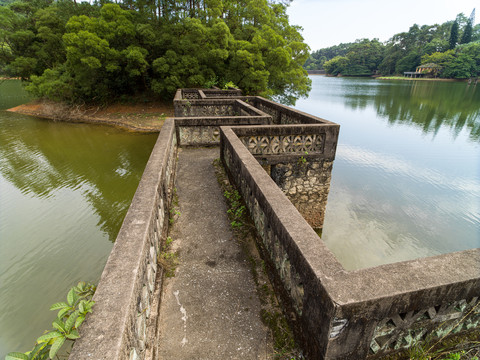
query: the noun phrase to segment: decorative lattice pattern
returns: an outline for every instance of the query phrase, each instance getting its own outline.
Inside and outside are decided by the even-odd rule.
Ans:
[[[309,135],[296,135],[274,136],[260,136],[240,137],[241,140],[253,155],[261,155],[285,153],[296,154],[302,155],[306,153],[312,154],[315,153],[323,153],[325,141],[325,134],[313,134]]]
[[[370,353],[373,354],[408,348],[415,344],[429,340],[433,340],[441,338],[446,335],[453,334],[480,326],[480,301],[478,296],[468,301],[463,300],[432,307],[418,311],[411,311],[407,313],[397,314],[378,323],[373,336],[370,347]]]
[[[191,116],[195,117],[216,116],[235,116],[237,115],[234,110],[234,106],[231,104],[204,105],[193,105],[188,103],[182,105],[182,115],[186,117],[190,117]]]
[[[241,92],[237,91],[216,91],[218,92],[210,91],[204,91],[205,94],[207,98],[218,97],[237,97],[241,96]]]
[[[180,141],[180,145],[201,145],[220,144],[220,132],[218,126],[190,126],[186,127],[179,127]]]
[[[200,93],[199,95],[198,91],[183,91],[183,99],[200,99]]]

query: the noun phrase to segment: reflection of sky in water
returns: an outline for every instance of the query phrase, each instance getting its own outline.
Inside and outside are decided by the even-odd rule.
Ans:
[[[479,122],[480,91],[471,93],[466,105],[456,104],[456,109],[448,109],[440,104],[441,116],[435,114],[422,117],[421,111],[431,111],[437,101],[445,101],[448,92],[457,93],[465,90],[465,83],[441,84],[441,94],[430,84],[423,90],[406,82],[388,82],[360,79],[334,79],[315,76],[310,98],[297,102],[297,108],[335,122],[341,125],[337,156],[334,166],[322,238],[346,268],[353,269],[472,248],[480,247],[480,144],[476,136]],[[460,116],[466,118],[465,122],[458,123]],[[472,104],[472,98],[479,100],[476,104]]]

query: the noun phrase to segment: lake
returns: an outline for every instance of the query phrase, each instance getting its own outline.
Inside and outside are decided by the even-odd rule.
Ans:
[[[341,125],[336,158],[333,169],[322,238],[344,267],[350,270],[445,253],[480,247],[480,85],[472,86],[462,82],[402,81],[377,80],[366,78],[334,78],[322,76],[311,76],[313,84],[309,98],[299,100],[295,108],[337,123]]]
[[[156,139],[158,135],[132,133],[106,126],[47,121],[28,116],[2,111],[30,100],[18,81],[0,81],[0,360],[10,351],[30,351],[37,337],[50,327],[57,313],[49,310],[51,304],[65,300],[68,289],[81,281],[98,282],[103,269]]]

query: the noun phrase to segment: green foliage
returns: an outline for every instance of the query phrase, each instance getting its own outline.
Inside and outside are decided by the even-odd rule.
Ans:
[[[368,69],[368,67],[364,65],[355,64],[349,66],[342,72],[342,76],[370,76],[372,75],[372,71]]]
[[[323,53],[316,63],[321,63],[323,68],[327,73],[335,76],[339,74],[346,76],[369,76],[377,69],[383,58],[384,46],[376,39],[371,40],[365,39],[361,39],[353,43],[345,44],[325,49],[313,54],[312,57]],[[314,60],[310,60],[310,64],[309,69],[313,69]],[[326,58],[333,54],[342,54],[336,55],[332,58]]]
[[[307,159],[302,155],[298,160],[298,164],[302,166],[302,165],[306,165],[307,161]],[[309,152],[305,151],[305,155],[308,155],[308,153]]]
[[[457,78],[461,79],[480,76],[480,43],[476,42],[471,42],[471,43],[460,45],[454,50],[448,50],[442,53],[438,52],[430,55],[426,55],[422,57],[422,64],[430,63],[434,63],[441,66],[443,70],[440,75],[445,78]]]
[[[478,24],[474,26],[472,30],[472,39],[470,39],[474,42],[476,42],[480,41],[480,24]]]
[[[457,21],[454,21],[454,22],[451,29],[449,41],[449,49],[454,49],[457,43],[458,39],[458,35],[459,25]]]
[[[347,57],[341,56],[337,56],[332,59],[324,63],[324,68],[327,73],[332,75],[335,76],[344,72],[349,64],[349,60]]]
[[[65,61],[65,53],[62,38],[70,11],[66,5],[68,0],[52,3],[48,1],[32,1],[20,0],[0,8],[0,47],[9,50],[0,52],[0,63],[6,73],[13,76],[19,76],[27,80],[32,75],[41,75],[45,69],[53,67]]]
[[[7,354],[5,360],[42,360],[53,359],[66,341],[73,341],[79,337],[78,329],[84,321],[87,314],[92,312],[92,309],[95,302],[91,300],[96,289],[95,285],[80,282],[78,285],[70,289],[67,295],[67,301],[53,304],[49,309],[53,311],[58,311],[57,317],[52,324],[54,329],[46,332],[36,340],[35,346],[32,350],[25,353],[13,352]]]
[[[382,75],[402,74],[407,71],[414,71],[419,64],[434,63],[440,65],[445,69],[443,76],[458,78],[475,74],[472,64],[467,57],[458,55],[463,51],[457,49],[463,45],[457,45],[461,34],[460,44],[469,44],[480,40],[480,25],[472,26],[472,19],[467,19],[464,14],[459,14],[454,21],[450,21],[440,24],[420,26],[416,24],[410,27],[408,31],[396,34],[383,44],[376,40],[361,39],[351,43],[342,44],[319,50],[312,53],[304,64],[304,68],[311,70],[324,69],[327,74],[349,76],[368,76],[378,71]],[[432,58],[441,53],[447,54],[437,61]],[[447,71],[447,63],[450,64],[451,69]]]
[[[227,211],[231,224],[232,228],[237,229],[243,227],[244,217],[246,214],[246,208],[242,203],[241,196],[237,190],[229,191],[227,190],[223,193],[228,202],[230,207]]]
[[[467,23],[467,24],[464,29],[462,37],[460,41],[460,44],[466,44],[472,41],[472,35],[473,25],[471,20],[470,19]]]
[[[232,82],[230,81],[226,83],[223,87],[224,90],[227,90],[231,88],[237,88],[237,86]]]
[[[443,77],[450,78],[456,78],[463,79],[472,77],[478,75],[478,70],[474,59],[470,55],[463,53],[459,53],[452,62],[447,65],[442,73]]]
[[[0,69],[32,82],[28,89],[36,95],[58,100],[103,102],[116,96],[150,92],[170,98],[179,87],[202,87],[216,85],[223,86],[231,81],[248,94],[260,94],[291,104],[300,96],[306,96],[310,88],[310,81],[302,67],[308,56],[308,47],[303,41],[298,28],[289,24],[285,5],[266,0],[218,1],[211,0],[175,1],[160,0],[156,1],[130,0],[73,4],[71,0],[50,1],[46,0],[17,0],[15,4],[0,8]]]
[[[174,277],[175,275],[176,268],[178,265],[178,252],[171,250],[171,246],[173,242],[173,240],[169,235],[166,239],[161,251],[157,257],[157,261],[163,268],[165,272],[165,277]]]
[[[357,68],[356,72],[371,75],[372,72],[377,69],[381,61],[382,61],[384,48],[382,44],[376,39],[370,40],[366,39],[358,40],[350,46],[349,50],[346,56],[349,60],[351,66],[356,66]],[[349,70],[353,73],[355,73],[355,70]]]
[[[416,67],[421,64],[421,58],[419,54],[415,52],[411,52],[406,56],[397,61],[395,69],[395,72],[399,74],[403,74],[404,72],[411,71],[415,71]]]
[[[304,65],[306,69],[311,70],[319,70],[324,69],[324,64],[325,62],[339,56],[345,57],[353,43],[341,43],[341,44],[321,49],[311,53],[310,57],[309,57]]]
[[[455,57],[455,51],[453,50],[448,50],[444,52],[436,52],[432,54],[422,56],[421,61],[422,64],[433,63],[441,66],[444,67],[451,63]]]

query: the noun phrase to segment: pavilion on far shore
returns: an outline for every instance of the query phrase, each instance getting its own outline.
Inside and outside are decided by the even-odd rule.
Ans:
[[[407,77],[415,78],[420,77],[435,77],[435,79],[440,72],[441,72],[442,68],[441,66],[434,63],[429,63],[417,67],[415,71],[416,72],[404,72],[404,76]]]

